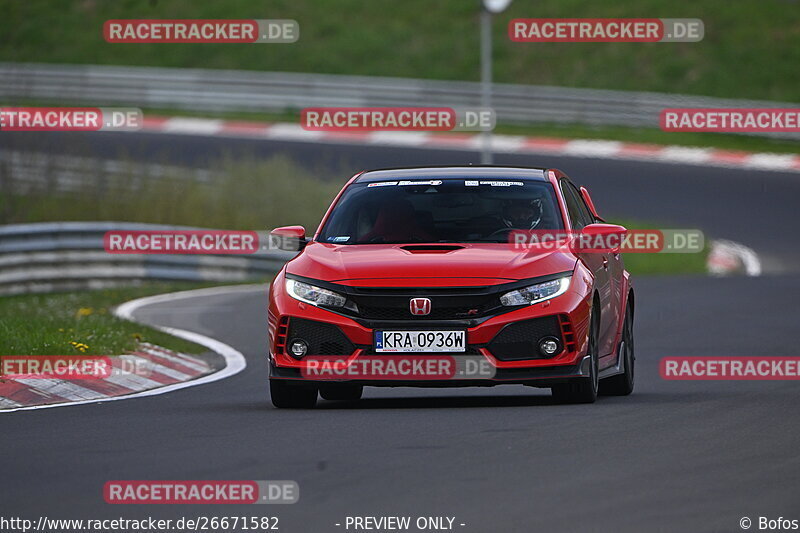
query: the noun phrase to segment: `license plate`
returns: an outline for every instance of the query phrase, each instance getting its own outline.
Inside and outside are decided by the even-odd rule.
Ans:
[[[465,352],[466,346],[466,334],[465,330],[427,331],[420,331],[374,331],[374,347],[376,353],[448,352],[453,353]]]

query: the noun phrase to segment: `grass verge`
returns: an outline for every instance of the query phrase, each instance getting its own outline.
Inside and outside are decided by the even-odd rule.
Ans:
[[[708,253],[705,249],[702,253],[681,254],[671,253],[663,253],[651,254],[643,253],[635,254],[631,253],[623,254],[623,258],[626,269],[634,276],[655,275],[698,274],[707,273],[706,262]]]
[[[0,61],[109,64],[309,72],[464,80],[477,80],[479,73],[479,2],[462,0],[396,0],[392,2],[370,2],[362,0],[273,0],[267,4],[258,0],[172,0],[163,2],[142,0],[61,2],[57,4],[49,0],[5,1],[0,22]],[[506,11],[493,17],[494,77],[498,82],[684,93],[726,97],[800,101],[796,72],[800,59],[800,12],[792,2],[777,0],[744,1],[712,0],[680,4],[663,0],[618,0],[614,2],[593,2],[586,0],[513,1]],[[698,18],[704,20],[705,38],[698,43],[514,43],[508,38],[507,27],[512,19],[537,17]],[[214,19],[289,18],[300,22],[300,40],[293,44],[108,44],[100,32],[107,19],[160,19]]]
[[[703,251],[699,253],[622,253],[625,268],[634,276],[647,275],[699,274],[707,273],[706,263],[709,243],[707,239]],[[637,229],[659,229],[657,226],[640,221],[617,219],[611,218],[607,219],[609,223],[622,225],[630,230]]]
[[[112,312],[113,307],[133,299],[158,294],[205,287],[211,284],[187,283],[167,283],[149,282],[140,286],[89,291],[7,296],[0,298],[0,348],[1,355],[119,355],[134,349],[140,340],[185,353],[203,353],[206,348],[145,326],[139,325],[116,317]]]
[[[22,170],[14,167],[0,170],[0,207],[0,224],[51,221],[117,221],[185,225],[220,229],[261,230],[288,224],[301,224],[315,230],[327,206],[349,176],[344,176],[337,180],[323,180],[284,157],[276,157],[265,161],[228,159],[216,162],[210,170],[208,181],[198,180],[180,169],[170,169],[171,174],[160,176],[147,175],[142,167],[131,161],[123,164],[121,172],[111,173],[100,165],[89,161],[75,173],[82,176],[81,181],[73,182],[68,186],[58,186],[60,170],[47,166],[43,182],[38,186],[25,183],[25,178],[13,174]]]

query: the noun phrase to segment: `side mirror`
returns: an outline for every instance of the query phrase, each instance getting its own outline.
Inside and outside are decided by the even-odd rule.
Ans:
[[[577,237],[577,244],[576,251],[599,253],[619,252],[624,237],[628,231],[625,227],[619,225],[600,223],[595,223],[586,226],[582,229]]]
[[[278,249],[286,251],[298,251],[303,249],[307,243],[305,236],[307,232],[303,226],[286,226],[273,229],[270,233],[270,249]]]
[[[580,192],[592,215],[597,219],[603,221],[602,217],[599,216],[591,198],[588,190],[584,187],[580,187]]]

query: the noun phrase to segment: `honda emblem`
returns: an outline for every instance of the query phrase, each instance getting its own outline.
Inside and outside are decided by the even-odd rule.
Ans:
[[[426,315],[430,314],[431,310],[431,300],[427,298],[412,298],[410,301],[410,311],[412,315]]]

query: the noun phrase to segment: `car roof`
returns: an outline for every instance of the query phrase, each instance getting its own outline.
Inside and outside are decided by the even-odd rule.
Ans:
[[[546,181],[546,168],[492,166],[488,165],[475,165],[473,166],[462,166],[416,167],[372,170],[365,171],[355,179],[353,183],[366,183],[402,179],[429,178],[433,177],[441,179],[471,177],[493,179],[491,178],[505,179],[512,178],[520,180]]]

